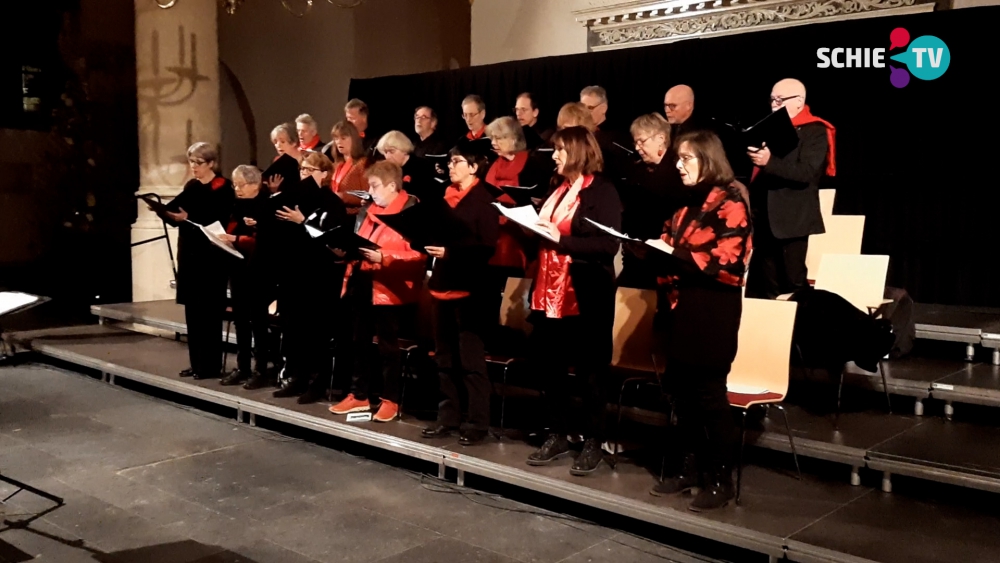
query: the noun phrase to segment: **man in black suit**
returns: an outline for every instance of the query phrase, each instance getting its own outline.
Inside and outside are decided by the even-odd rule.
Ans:
[[[799,143],[790,153],[780,156],[772,153],[765,143],[763,147],[748,147],[748,155],[755,166],[749,188],[754,230],[754,246],[748,279],[747,297],[772,298],[808,287],[806,260],[809,235],[825,233],[820,207],[818,185],[824,174],[834,175],[834,127],[827,122],[813,116],[805,103],[806,93],[804,85],[796,79],[786,79],[776,83],[771,92],[771,111],[786,107],[798,134]]]

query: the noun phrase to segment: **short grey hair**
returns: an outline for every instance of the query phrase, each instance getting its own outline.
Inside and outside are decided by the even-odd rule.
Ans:
[[[393,130],[383,135],[378,142],[376,146],[377,151],[384,155],[386,151],[391,148],[401,151],[407,154],[411,154],[414,150],[414,145],[405,134],[397,130]]]
[[[476,104],[478,111],[484,111],[486,108],[486,104],[481,96],[473,94],[469,94],[471,95],[466,96],[461,103],[462,106],[469,104]]]
[[[242,178],[247,185],[260,185],[262,181],[262,173],[260,169],[255,166],[249,165],[239,165],[232,171],[232,179]]]
[[[600,100],[600,103],[607,103],[607,93],[605,89],[600,86],[595,85],[591,86],[588,86],[582,89],[580,93],[581,97],[588,95],[592,95],[596,97]]]
[[[486,129],[486,136],[492,139],[510,139],[514,141],[514,151],[522,151],[527,149],[527,145],[522,127],[515,117],[505,116],[496,119],[489,124]]]
[[[284,133],[287,137],[289,143],[296,143],[298,139],[298,136],[296,128],[292,123],[283,123],[272,129],[270,137],[272,142],[274,142],[279,134]]]
[[[295,119],[295,123],[305,125],[313,131],[318,131],[318,125],[315,119],[309,114],[301,114]]]
[[[190,159],[194,158],[202,160],[206,162],[217,163],[218,159],[218,153],[215,147],[205,142],[196,142],[187,149],[187,158]]]

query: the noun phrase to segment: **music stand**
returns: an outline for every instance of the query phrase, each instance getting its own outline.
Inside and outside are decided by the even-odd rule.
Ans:
[[[49,297],[40,296],[19,292],[5,291],[0,293],[0,318],[22,312],[49,301]],[[51,501],[60,506],[65,504],[63,499],[6,476],[0,473],[0,480],[17,487],[16,491],[2,500],[0,504],[4,504],[11,498],[22,491],[26,491]],[[5,352],[0,352],[0,362],[10,359],[14,356]],[[0,343],[4,343],[2,337],[4,328],[0,324]]]

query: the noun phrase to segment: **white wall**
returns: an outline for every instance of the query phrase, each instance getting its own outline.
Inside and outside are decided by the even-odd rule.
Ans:
[[[472,42],[471,61],[474,66],[508,61],[559,55],[582,53],[587,52],[587,32],[585,27],[576,21],[572,11],[620,3],[622,0],[474,0],[472,7]]]

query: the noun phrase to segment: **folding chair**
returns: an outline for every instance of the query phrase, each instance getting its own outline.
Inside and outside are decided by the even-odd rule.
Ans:
[[[741,438],[737,476],[736,503],[740,498],[747,415],[751,407],[762,406],[767,410],[772,405],[782,413],[791,450],[800,480],[801,473],[794,441],[786,413],[780,404],[787,394],[789,383],[791,346],[797,302],[759,299],[744,299],[742,318],[739,331],[738,351],[727,380],[729,406],[742,409]]]
[[[619,448],[618,438],[622,420],[623,405],[626,388],[634,384],[637,391],[644,382],[659,381],[659,374],[654,357],[653,340],[653,319],[655,315],[657,303],[656,291],[630,288],[618,288],[616,292],[615,315],[613,329],[613,349],[611,366],[644,373],[624,379],[618,397],[616,414],[617,421],[612,438],[613,446],[613,460],[612,465],[616,467]]]
[[[873,318],[882,306],[893,301],[884,298],[889,259],[888,255],[868,255],[826,254],[821,260],[817,275],[815,288],[837,294]],[[888,409],[891,414],[891,403],[884,366],[881,359],[877,365],[881,376]],[[839,420],[841,397],[845,372],[842,370],[838,387],[837,414]]]
[[[828,217],[833,216],[833,212],[835,200],[836,190],[834,189],[819,189],[819,194],[821,214],[825,224]]]
[[[499,326],[515,329],[530,335],[532,326],[527,319],[530,312],[530,295],[532,280],[528,278],[517,278],[509,277],[506,283],[499,312]],[[487,352],[486,359],[488,364],[503,366],[502,384],[505,392],[501,393],[501,411],[499,435],[499,439],[503,440],[505,429],[505,413],[507,393],[507,381],[509,372],[512,366],[525,360],[522,358],[505,355],[495,354]]]
[[[862,243],[865,223],[865,216],[844,215],[832,215],[824,217],[825,233],[811,236],[809,238],[806,258],[807,274],[807,280],[816,280],[822,257],[827,254],[861,254]]]

